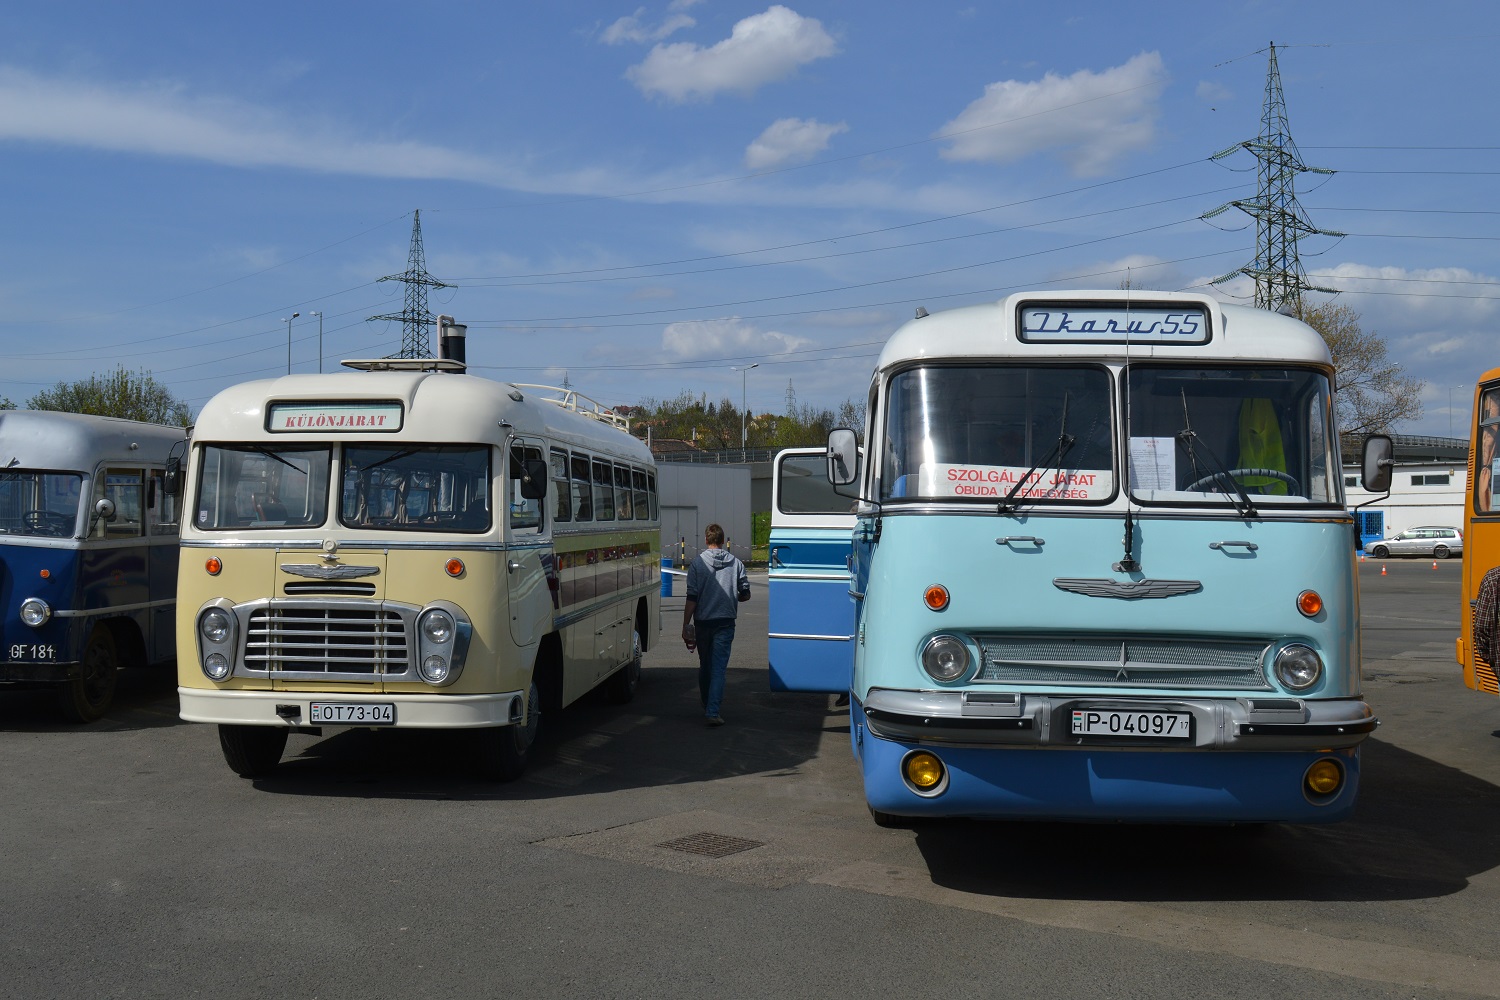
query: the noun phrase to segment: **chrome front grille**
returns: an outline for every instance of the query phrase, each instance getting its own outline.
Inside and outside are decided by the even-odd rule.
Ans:
[[[243,664],[247,673],[318,678],[368,679],[405,674],[411,669],[411,614],[374,602],[334,602],[281,601],[249,610]]]
[[[1264,671],[1269,642],[1258,640],[1212,640],[1158,636],[1066,636],[1013,634],[978,636],[982,660],[976,681],[997,683],[1157,688],[1272,689]]]

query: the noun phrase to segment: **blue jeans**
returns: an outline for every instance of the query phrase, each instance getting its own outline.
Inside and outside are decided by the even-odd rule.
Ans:
[[[727,671],[735,629],[735,618],[698,620],[695,624],[697,648],[700,663],[699,676],[700,696],[707,718],[719,716],[725,687]]]

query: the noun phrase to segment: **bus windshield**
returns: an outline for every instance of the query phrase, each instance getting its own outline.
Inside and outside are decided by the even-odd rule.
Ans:
[[[1110,375],[1103,367],[978,365],[921,367],[901,372],[892,379],[888,395],[885,441],[880,472],[880,497],[883,501],[914,498],[1041,502],[1107,502],[1114,494]]]
[[[76,473],[12,470],[0,471],[0,531],[9,534],[54,537],[67,537],[73,534],[81,493],[82,476]]]
[[[1208,368],[1189,366],[1133,365],[1128,376],[1129,435],[1128,452],[1132,497],[1144,503],[1271,504],[1333,504],[1343,502],[1337,445],[1332,430],[1329,381],[1323,373],[1309,370],[1259,367]]]
[[[491,525],[489,495],[491,448],[483,445],[408,445],[360,446],[346,445],[343,450],[339,521],[346,526],[379,530],[485,532]]]
[[[204,446],[195,521],[200,530],[260,529],[287,526],[306,527],[322,525],[326,519],[332,450],[326,445],[288,446],[241,445],[212,445]]]

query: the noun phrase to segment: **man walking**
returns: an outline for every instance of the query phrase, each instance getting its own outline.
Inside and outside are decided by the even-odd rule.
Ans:
[[[682,636],[689,650],[696,648],[700,660],[699,682],[701,698],[708,726],[713,727],[724,725],[720,712],[734,632],[738,603],[750,600],[749,580],[744,565],[724,548],[725,535],[722,527],[715,522],[705,529],[705,548],[688,568]]]

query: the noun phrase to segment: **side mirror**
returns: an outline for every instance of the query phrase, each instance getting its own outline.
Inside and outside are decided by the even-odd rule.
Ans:
[[[847,428],[836,428],[829,433],[827,447],[827,473],[829,482],[834,486],[847,485],[856,482],[859,476],[859,455],[857,435],[854,430]]]
[[[95,518],[109,521],[113,521],[116,517],[116,507],[113,501],[108,498],[101,498],[94,504],[93,513]]]
[[[522,475],[520,481],[521,498],[528,500],[540,500],[546,497],[549,472],[547,464],[544,460],[533,459],[522,462]]]
[[[167,459],[162,482],[162,492],[167,496],[171,497],[178,496],[181,492],[183,473],[181,457],[172,456]]]
[[[1385,493],[1389,491],[1393,473],[1393,440],[1387,435],[1372,435],[1365,440],[1362,462],[1361,481],[1364,489],[1373,493]]]

